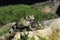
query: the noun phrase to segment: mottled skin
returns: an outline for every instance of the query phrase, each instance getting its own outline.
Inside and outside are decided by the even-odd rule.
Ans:
[[[25,30],[28,31],[26,30],[31,31],[33,30],[31,26],[32,21],[33,23],[34,17],[32,16],[27,16],[25,17],[24,17],[20,19],[16,22],[16,28],[21,30]]]

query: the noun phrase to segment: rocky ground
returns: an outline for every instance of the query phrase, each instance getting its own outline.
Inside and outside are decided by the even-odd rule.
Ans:
[[[13,23],[9,23],[9,25],[8,24],[4,26],[5,28],[6,26],[9,27],[9,28],[6,29],[10,29],[10,31],[4,35],[4,36],[0,37],[0,40],[23,40],[22,38],[23,38],[24,35],[28,35],[28,37],[29,39],[28,40],[31,40],[32,36],[35,40],[39,40],[39,37],[38,36],[42,37],[42,38],[46,38],[47,40],[53,40],[54,39],[54,40],[60,40],[60,18],[52,19],[51,20],[43,21],[41,25],[41,22],[36,22],[36,21],[34,21],[34,17],[32,16],[31,17],[29,16],[29,17],[27,16],[26,18],[28,18],[28,19],[24,19],[24,18],[20,19],[20,21],[17,22],[18,24],[16,24],[16,22]],[[21,21],[23,21],[21,22]],[[42,25],[42,24],[44,24]],[[23,19],[23,20],[22,20]],[[4,28],[3,29],[4,29]],[[2,30],[2,29],[1,29]],[[45,39],[44,39],[45,40]]]
[[[23,17],[15,22],[4,25],[2,28],[0,28],[0,32],[2,33],[2,32],[6,32],[6,33],[3,33],[3,35],[2,36],[0,36],[0,40],[33,40],[34,38],[35,40],[60,40],[60,17],[59,18],[51,19],[51,20],[46,20],[46,21],[35,21],[34,16],[33,15],[29,15],[25,17]],[[48,6],[46,5],[46,6],[44,6],[44,8],[42,9],[41,9],[44,13],[46,12],[46,13],[49,13],[52,12],[52,8],[53,8],[53,11],[55,13],[56,11],[54,6],[52,8],[51,9],[49,4],[50,4],[50,1],[46,3],[45,3],[43,5],[49,3]],[[42,5],[39,4],[40,6],[36,5],[35,7],[38,6],[37,9],[39,9],[40,10],[39,7],[42,7]],[[33,5],[33,7],[35,6]],[[5,29],[3,30],[3,29]],[[59,3],[58,4],[59,4]],[[56,6],[56,5],[55,5]],[[6,32],[7,31],[7,32]]]

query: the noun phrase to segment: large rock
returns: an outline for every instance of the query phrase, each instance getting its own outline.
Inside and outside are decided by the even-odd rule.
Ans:
[[[45,27],[46,25],[46,28],[38,30],[32,31],[30,31],[18,32],[15,33],[13,40],[19,40],[20,39],[21,40],[21,37],[25,35],[26,34],[28,34],[28,38],[30,38],[28,40],[32,39],[33,37],[35,40],[39,40],[39,37],[38,36],[42,37],[43,40],[44,38],[44,37],[48,40],[52,40],[52,39],[56,40],[60,40],[60,18],[58,18],[50,20],[44,21],[43,25],[44,24]],[[19,36],[20,36],[20,37],[19,38]]]
[[[45,13],[56,13],[58,6],[59,8],[60,2],[59,0],[47,0],[47,1],[40,3],[42,2],[34,4],[33,6],[34,8],[39,10],[40,11],[44,12]]]
[[[13,39],[11,40],[21,40],[20,36],[20,32],[16,32],[16,33]]]
[[[46,39],[50,40],[55,39],[56,40],[60,40],[59,37],[60,39],[60,18],[56,18],[58,19],[53,19],[51,23],[50,22],[49,27],[45,28],[45,29],[33,31],[26,32],[24,33],[29,33],[28,36],[29,38],[33,37],[37,40],[38,39],[37,35],[41,36],[42,37],[46,37]],[[22,34],[23,36],[23,31]],[[50,20],[49,19],[49,21],[50,21]]]

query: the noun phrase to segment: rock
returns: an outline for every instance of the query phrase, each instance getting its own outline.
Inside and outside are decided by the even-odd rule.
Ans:
[[[36,39],[40,39],[37,37],[39,36],[44,37],[48,38],[47,37],[47,35],[48,35],[52,34],[52,30],[50,28],[46,28],[46,29],[39,30],[26,32],[24,33],[28,33],[28,35],[29,39],[33,37]],[[25,35],[23,33],[22,31],[22,35]],[[38,36],[37,36],[37,35],[38,35]]]
[[[14,29],[10,28],[10,33],[13,33],[14,31]]]
[[[44,37],[49,40],[56,39],[56,40],[60,40],[59,37],[60,39],[60,18],[56,18],[58,19],[53,19],[51,23],[50,23],[48,27],[40,30],[32,31],[26,32],[24,33],[28,33],[28,36],[29,38],[34,37],[35,39],[39,39],[38,38],[37,34],[38,35],[42,37]],[[22,36],[24,34],[22,31]],[[48,21],[50,21],[49,19]],[[54,37],[54,38],[53,39],[53,37]]]
[[[32,4],[33,8],[34,8],[40,11],[42,11],[42,12],[47,14],[48,13],[56,13],[57,10],[60,4],[60,1],[58,0],[47,0],[47,1],[34,4],[33,6]]]
[[[4,37],[0,37],[0,40],[4,40]]]
[[[5,39],[4,40],[21,40],[21,36],[25,35],[25,34],[28,34],[28,37],[29,39],[28,40],[30,40],[31,38],[34,38],[35,40],[39,40],[39,37],[42,37],[43,38],[45,37],[46,39],[48,39],[48,40],[52,40],[52,39],[60,40],[60,18],[52,19],[51,20],[44,21],[42,23],[44,26],[41,25],[41,23],[40,22],[32,21],[32,22],[31,21],[28,21],[31,22],[30,24],[26,27],[26,25],[24,25],[22,26],[21,24],[18,28],[16,29],[17,26],[13,25],[11,28],[13,28],[13,30],[11,30],[11,33],[6,34]],[[42,26],[43,27],[43,29],[40,29],[39,30],[37,29],[38,28],[38,26]],[[27,31],[30,28],[31,25],[32,29],[35,29],[36,28],[36,30],[30,30],[30,31]],[[16,31],[16,30],[19,30],[19,31]],[[25,31],[22,31],[22,30],[25,30]],[[32,26],[34,26],[33,28]],[[21,27],[20,29],[19,27]],[[14,30],[15,28],[16,30]],[[27,30],[24,29],[27,29]],[[14,23],[14,24],[16,24]],[[23,26],[25,26],[23,27]],[[38,36],[40,36],[38,37]]]
[[[16,33],[13,39],[11,40],[21,40],[20,36],[20,32],[16,32]]]
[[[0,32],[4,30],[2,29],[7,29],[5,30],[10,29],[14,24],[15,26],[15,22],[11,22],[13,23],[9,23],[3,26],[2,27],[0,30]]]
[[[12,40],[14,37],[16,33],[17,32],[12,32],[14,33],[7,33],[4,38],[4,40]]]

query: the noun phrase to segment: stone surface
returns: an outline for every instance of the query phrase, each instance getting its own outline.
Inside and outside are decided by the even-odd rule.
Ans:
[[[60,2],[59,0],[47,0],[46,2],[38,3],[37,3],[33,5],[32,6],[40,11],[44,12],[45,13],[56,13],[58,6],[59,8]]]
[[[16,32],[13,38],[12,39],[12,40],[16,40],[20,39],[21,40],[21,34],[23,36],[25,32],[27,34],[28,32],[28,35],[29,39],[27,40],[29,40],[33,37],[36,39],[34,40],[39,40],[38,36],[43,37],[44,37],[49,40],[52,40],[53,36],[55,40],[60,40],[60,18],[57,18],[55,19],[44,21],[44,26],[46,26],[46,28],[38,30],[32,31],[28,31],[20,32]]]
[[[20,32],[16,32],[16,33],[13,39],[11,40],[21,40],[20,36]]]
[[[52,40],[53,36],[55,40],[60,40],[59,37],[60,39],[60,18],[56,18],[58,19],[53,19],[53,22],[48,25],[50,26],[46,28],[41,30],[31,31],[25,33],[29,33],[28,37],[30,37],[31,39],[32,35],[35,39],[37,39],[37,35],[44,37],[45,37],[49,40]],[[50,21],[50,20],[49,19],[49,21]],[[55,34],[55,35],[54,36],[54,34]],[[35,38],[35,36],[36,36],[36,37]]]

